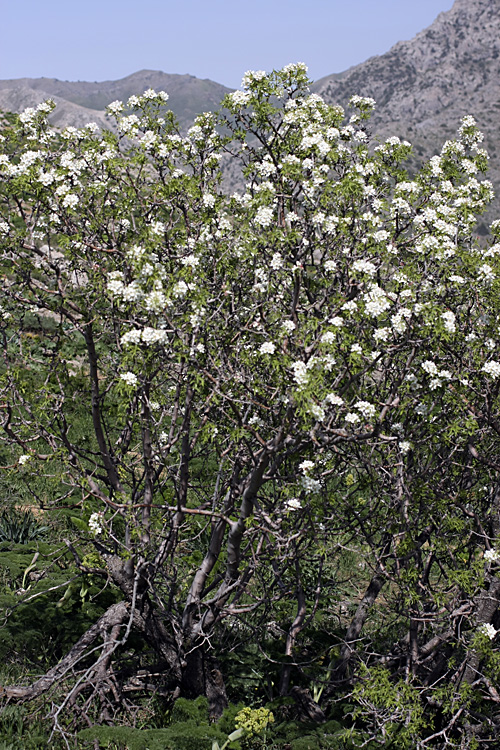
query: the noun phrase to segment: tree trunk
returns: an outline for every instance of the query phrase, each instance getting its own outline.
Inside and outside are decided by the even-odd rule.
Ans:
[[[183,671],[181,685],[181,692],[188,697],[206,696],[208,701],[209,715],[212,720],[220,718],[224,710],[228,706],[228,702],[223,677],[215,661],[207,656],[202,644],[198,648],[194,647],[186,657],[186,665]]]
[[[0,695],[15,699],[20,702],[28,701],[40,696],[46,692],[54,685],[63,679],[67,675],[85,658],[89,648],[97,638],[109,631],[114,631],[116,626],[124,625],[129,617],[129,608],[125,602],[120,602],[111,606],[91,628],[90,627],[63,659],[54,667],[32,684],[25,686],[20,685],[0,687]],[[109,654],[109,644],[105,644],[103,648],[106,658]]]
[[[500,603],[500,579],[496,578],[491,583],[489,589],[481,592],[478,598],[477,616],[476,618],[478,626],[491,623],[494,615],[497,610]],[[462,674],[457,686],[463,682],[470,684],[474,682],[478,677],[481,657],[475,650],[471,650],[464,665]]]
[[[346,632],[344,643],[341,649],[339,657],[332,669],[332,676],[330,684],[339,682],[344,679],[350,661],[355,649],[355,645],[360,635],[370,609],[374,603],[386,580],[382,574],[376,573],[371,580],[367,589]],[[332,694],[331,686],[326,692],[327,697]]]

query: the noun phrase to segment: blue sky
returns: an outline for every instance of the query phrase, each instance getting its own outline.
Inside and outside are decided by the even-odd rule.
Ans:
[[[439,13],[451,9],[454,0],[296,0],[163,0],[21,0],[4,0],[1,16],[2,40],[0,51],[0,79],[43,76],[69,80],[109,80],[121,78],[145,67],[170,73],[189,73],[201,78],[209,78],[231,87],[238,87],[243,73],[248,69],[272,69],[297,60],[305,62],[313,79],[344,70],[376,54],[384,53],[397,41],[410,38],[433,22]]]

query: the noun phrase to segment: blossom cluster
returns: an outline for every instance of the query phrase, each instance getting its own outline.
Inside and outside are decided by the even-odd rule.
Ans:
[[[80,273],[91,253],[118,320],[116,335],[119,382],[138,390],[144,379],[134,358],[159,356],[170,362],[210,362],[230,373],[231,384],[220,399],[232,399],[245,418],[243,423],[261,427],[267,416],[247,410],[246,403],[295,404],[308,428],[354,439],[383,417],[386,381],[396,383],[397,398],[407,399],[423,423],[448,385],[467,388],[468,376],[480,385],[500,377],[500,363],[494,358],[500,321],[472,306],[470,315],[463,315],[472,285],[494,296],[499,280],[500,242],[467,245],[474,215],[491,201],[491,184],[478,178],[485,156],[474,120],[465,117],[455,141],[449,140],[413,180],[401,176],[398,166],[409,153],[411,145],[393,136],[371,150],[364,121],[376,104],[369,97],[351,97],[351,117],[307,89],[305,65],[298,63],[269,74],[261,70],[245,72],[241,88],[227,97],[228,108],[250,126],[243,136],[229,117],[226,125],[240,143],[246,183],[241,195],[224,196],[217,181],[220,140],[213,115],[201,115],[184,136],[162,116],[169,95],[151,90],[109,105],[108,114],[117,120],[118,135],[101,135],[92,129],[65,128],[60,145],[52,153],[39,124],[52,106],[25,112],[20,121],[41,134],[40,148],[31,141],[14,156],[6,150],[0,157],[0,178],[13,182],[27,180],[46,193],[47,202],[31,232],[36,245],[68,232],[65,261],[72,274]],[[130,210],[128,153],[145,192],[143,215]],[[438,350],[441,340],[461,342],[470,371],[466,377],[453,357]],[[418,445],[411,434],[390,435],[395,456],[408,455]],[[10,243],[16,223],[1,218],[0,242]],[[320,486],[301,463],[303,490],[314,493]],[[94,206],[98,207],[106,223],[99,243],[95,238]],[[414,357],[402,358],[409,341],[417,341]],[[257,123],[263,128],[259,143],[248,136]],[[236,332],[228,344],[221,333],[234,323]],[[268,383],[258,380],[265,371]],[[147,159],[148,170],[138,168]]]
[[[103,533],[102,518],[102,513],[98,512],[93,512],[89,519],[88,524],[90,531],[96,536]]]
[[[498,632],[492,624],[488,623],[483,623],[479,628],[479,632],[484,635],[491,640],[493,640]]]
[[[500,554],[497,550],[493,549],[490,549],[485,551],[483,557],[486,562],[495,562],[499,560],[500,560]]]

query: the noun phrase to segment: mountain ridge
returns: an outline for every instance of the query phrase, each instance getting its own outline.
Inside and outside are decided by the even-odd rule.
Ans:
[[[52,98],[58,106],[51,118],[52,124],[60,126],[73,125],[80,127],[90,121],[94,121],[101,127],[110,127],[104,111],[106,106],[116,99],[126,100],[133,94],[141,94],[147,89],[166,90],[169,95],[169,103],[183,128],[188,127],[197,115],[204,111],[217,109],[222,98],[232,90],[209,79],[200,79],[188,74],[172,74],[147,69],[143,69],[117,80],[89,82],[85,81],[64,81],[53,78],[28,78],[0,80],[0,109],[18,112],[29,106],[35,106],[45,99]]]

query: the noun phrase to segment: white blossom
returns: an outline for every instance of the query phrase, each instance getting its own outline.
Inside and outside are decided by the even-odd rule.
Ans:
[[[485,561],[490,562],[495,562],[499,560],[500,558],[500,554],[494,549],[490,549],[485,551],[483,557]]]
[[[379,230],[372,235],[373,239],[377,242],[386,242],[390,237],[390,233],[385,230]]]
[[[120,271],[111,271],[108,275],[108,279],[107,288],[113,295],[117,296],[121,294],[125,286],[123,279],[123,273]]]
[[[75,208],[79,203],[79,199],[77,195],[71,194],[66,194],[62,201],[62,205],[67,208]]]
[[[360,259],[354,262],[352,266],[353,270],[372,276],[376,273],[377,267],[372,263],[368,261]]]
[[[275,343],[271,342],[265,342],[261,345],[259,350],[260,354],[274,354],[276,349]]]
[[[213,208],[215,204],[216,200],[215,196],[209,193],[204,193],[202,197],[202,201],[204,206],[209,208]]]
[[[103,529],[101,524],[102,520],[102,514],[98,512],[93,512],[89,519],[88,524],[90,531],[96,536],[102,533]]]
[[[241,107],[247,105],[251,99],[251,95],[247,92],[241,91],[237,90],[239,91],[235,91],[228,95],[229,100],[236,106]]]
[[[437,177],[443,174],[441,163],[441,157],[438,155],[434,155],[429,161],[429,165],[432,175]]]
[[[331,332],[332,331],[328,331],[323,334],[322,333],[321,340],[320,338],[321,343],[330,344],[334,342],[335,342],[336,337],[335,333]]]
[[[249,70],[244,73],[241,84],[241,88],[245,89],[249,88],[253,82],[263,80],[266,76],[266,71],[262,70],[253,71],[255,70]]]
[[[375,100],[370,97],[365,97],[357,95],[352,95],[349,101],[350,106],[367,108],[371,109],[375,108],[376,104]]]
[[[107,105],[107,110],[112,114],[116,116],[122,111],[124,106],[123,102],[119,100],[116,100]]]
[[[122,380],[129,386],[134,387],[138,385],[138,380],[137,376],[133,373],[129,371],[128,372],[122,373],[120,376],[121,380]]]
[[[491,640],[493,640],[498,632],[492,624],[488,623],[483,623],[478,629],[480,633],[486,636]]]
[[[301,477],[301,483],[302,487],[306,493],[315,493],[319,492],[321,488],[321,484],[319,481],[312,478],[306,475]]]
[[[151,233],[158,236],[162,236],[165,232],[165,225],[163,222],[157,221],[153,221],[151,225]]]
[[[302,361],[297,361],[291,364],[293,372],[293,376],[296,383],[301,386],[306,385],[308,381],[309,375],[306,364]]]
[[[387,341],[390,335],[390,329],[387,327],[383,328],[374,330],[374,337],[376,341]]]
[[[325,398],[325,403],[326,403],[333,406],[341,406],[344,402],[344,400],[339,396],[333,393],[329,393]]]
[[[260,225],[266,227],[270,225],[273,221],[274,213],[272,209],[268,207],[260,207],[257,211],[255,218],[255,222]]]
[[[447,311],[441,314],[441,315],[446,331],[453,333],[456,331],[456,322],[455,314],[451,311]]]
[[[139,329],[132,329],[121,336],[120,343],[124,346],[131,344],[139,344],[141,341],[141,337],[142,331]]]
[[[390,317],[391,318],[391,325],[394,330],[398,333],[404,333],[407,327],[407,323],[406,322],[405,317],[402,311]]]
[[[437,365],[432,361],[431,360],[427,360],[421,365],[423,370],[430,375],[437,375],[438,371]]]
[[[146,296],[144,300],[144,305],[147,310],[159,312],[166,306],[167,302],[164,292],[160,289],[156,289]]]
[[[139,118],[134,114],[128,116],[122,117],[118,122],[118,128],[122,133],[127,134],[133,134],[138,128],[140,124]],[[130,106],[130,99],[129,104]]]
[[[351,313],[356,311],[357,309],[357,304],[355,300],[350,300],[342,305],[341,309],[346,312],[347,312]]]
[[[256,168],[259,173],[262,177],[268,177],[276,172],[276,167],[269,159],[264,159]],[[274,191],[274,187],[271,185],[272,190]]]
[[[316,420],[321,421],[319,422],[324,421],[326,414],[325,416],[325,411],[321,406],[316,404],[312,404],[309,409],[311,414]]]
[[[197,256],[193,254],[190,254],[181,259],[181,261],[182,265],[187,266],[193,268],[197,267],[199,264],[200,260]]]
[[[271,260],[270,265],[273,270],[278,270],[283,267],[284,263],[283,257],[282,257],[280,253],[274,253]]]
[[[496,277],[496,276],[491,266],[487,264],[483,264],[478,270],[478,276],[479,280],[488,283],[492,282]]]
[[[370,419],[374,417],[376,412],[376,407],[372,404],[366,401],[359,401],[354,404],[354,408],[358,409],[365,419]]]
[[[390,307],[391,303],[383,290],[376,284],[373,283],[369,291],[362,296],[365,303],[365,309],[368,314],[373,317],[378,317]]]
[[[484,372],[494,378],[500,377],[500,363],[494,360],[491,360],[483,365],[481,371]]]
[[[133,302],[141,299],[143,295],[142,291],[137,280],[135,280],[128,285],[123,287],[121,291],[121,295],[124,301],[129,302]]]
[[[184,296],[188,290],[188,286],[185,282],[181,280],[181,281],[177,282],[172,289],[172,294],[174,298],[179,298]]]
[[[308,68],[306,64],[302,62],[291,63],[287,64],[282,68],[281,72],[288,75],[293,76],[297,75],[298,73],[307,74]],[[260,74],[262,71],[259,71]]]
[[[345,417],[345,421],[352,424],[358,423],[361,421],[360,417],[357,413],[353,412],[348,412]]]
[[[167,333],[162,329],[157,329],[150,327],[145,327],[141,333],[141,339],[144,344],[148,345],[152,345],[158,343],[165,343],[167,339]]]

